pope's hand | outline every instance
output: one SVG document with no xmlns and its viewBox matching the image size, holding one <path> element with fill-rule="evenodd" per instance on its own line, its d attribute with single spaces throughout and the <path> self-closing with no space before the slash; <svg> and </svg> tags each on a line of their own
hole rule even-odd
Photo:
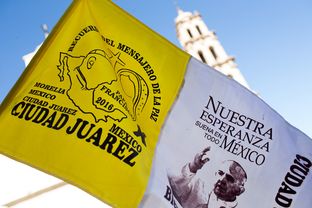
<svg viewBox="0 0 312 208">
<path fill-rule="evenodd" d="M 194 173 L 198 172 L 196 171 L 202 168 L 205 163 L 209 161 L 209 157 L 207 156 L 207 152 L 210 151 L 210 146 L 207 147 L 199 153 L 196 154 L 194 160 L 190 163 L 189 164 L 190 171 L 193 173 Z"/>
</svg>

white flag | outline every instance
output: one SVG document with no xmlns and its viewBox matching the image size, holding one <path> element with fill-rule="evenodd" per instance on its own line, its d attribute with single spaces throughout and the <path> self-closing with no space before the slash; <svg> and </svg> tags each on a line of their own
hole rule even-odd
<svg viewBox="0 0 312 208">
<path fill-rule="evenodd" d="M 188 66 L 184 85 L 170 113 L 162 131 L 157 148 L 148 188 L 141 203 L 141 207 L 161 207 L 206 208 L 251 207 L 255 208 L 280 207 L 312 208 L 311 188 L 312 184 L 311 170 L 312 158 L 312 140 L 288 123 L 262 100 L 251 92 L 227 77 L 192 58 Z"/>
</svg>

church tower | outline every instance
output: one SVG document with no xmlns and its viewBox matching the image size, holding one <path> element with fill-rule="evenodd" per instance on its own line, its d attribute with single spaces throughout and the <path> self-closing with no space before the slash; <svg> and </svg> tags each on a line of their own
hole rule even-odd
<svg viewBox="0 0 312 208">
<path fill-rule="evenodd" d="M 191 55 L 204 63 L 221 72 L 231 78 L 232 78 L 244 86 L 248 88 L 249 87 L 245 79 L 237 67 L 234 57 L 228 55 L 225 51 L 214 32 L 210 31 L 202 19 L 200 14 L 196 11 L 193 13 L 189 12 L 185 12 L 178 8 L 178 15 L 175 20 L 176 30 L 177 36 L 180 43 L 185 51 Z"/>
</svg>

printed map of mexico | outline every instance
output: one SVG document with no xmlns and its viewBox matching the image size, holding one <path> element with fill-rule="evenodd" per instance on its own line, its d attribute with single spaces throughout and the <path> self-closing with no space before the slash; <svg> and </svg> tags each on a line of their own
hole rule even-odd
<svg viewBox="0 0 312 208">
<path fill-rule="evenodd" d="M 66 53 L 60 53 L 59 65 L 58 65 L 60 81 L 68 81 L 69 85 L 67 96 L 73 103 L 77 107 L 84 113 L 88 114 L 92 114 L 96 121 L 97 122 L 101 120 L 105 121 L 109 118 L 119 122 L 130 115 L 134 121 L 143 109 L 147 101 L 149 94 L 149 90 L 147 84 L 139 74 L 130 69 L 124 68 L 125 64 L 120 58 L 120 52 L 115 54 L 109 50 L 107 52 L 101 49 L 94 49 L 84 56 L 73 56 Z M 81 97 L 84 100 L 89 100 L 89 102 L 81 102 Z M 66 75 L 68 75 L 68 79 L 66 80 Z M 115 71 L 109 69 L 113 68 Z"/>
</svg>

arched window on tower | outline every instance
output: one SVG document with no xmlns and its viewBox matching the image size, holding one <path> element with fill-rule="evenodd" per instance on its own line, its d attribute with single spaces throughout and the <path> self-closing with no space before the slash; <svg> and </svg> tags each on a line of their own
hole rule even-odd
<svg viewBox="0 0 312 208">
<path fill-rule="evenodd" d="M 198 25 L 196 25 L 196 28 L 200 35 L 202 35 L 202 33 Z"/>
<path fill-rule="evenodd" d="M 213 47 L 211 46 L 210 45 L 209 49 L 215 60 L 219 59 L 218 58 L 218 57 Z"/>
<path fill-rule="evenodd" d="M 188 28 L 187 31 L 190 37 L 192 38 L 193 36 L 190 30 Z"/>
<path fill-rule="evenodd" d="M 198 51 L 198 54 L 203 63 L 207 64 L 206 59 L 205 59 L 203 54 L 202 51 Z"/>
</svg>

